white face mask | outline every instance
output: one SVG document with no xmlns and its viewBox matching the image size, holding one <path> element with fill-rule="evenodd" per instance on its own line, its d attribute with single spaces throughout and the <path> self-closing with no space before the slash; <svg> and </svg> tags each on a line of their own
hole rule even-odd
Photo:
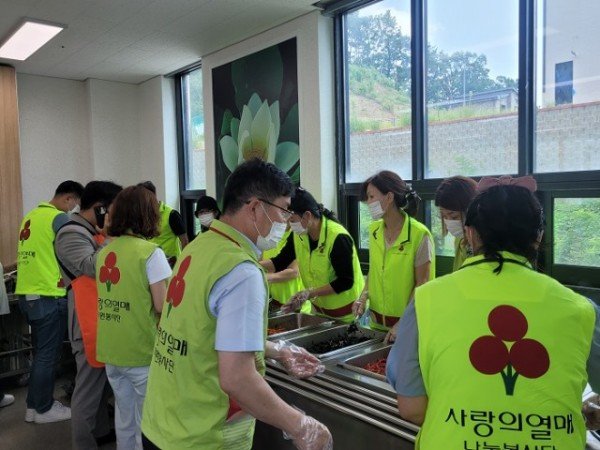
<svg viewBox="0 0 600 450">
<path fill-rule="evenodd" d="M 69 214 L 73 214 L 81 212 L 80 211 L 80 205 L 75 205 L 75 207 L 69 211 Z"/>
<path fill-rule="evenodd" d="M 367 204 L 371 216 L 373 220 L 377 220 L 383 217 L 383 216 L 385 212 L 383 209 L 379 200 L 378 200 Z"/>
<path fill-rule="evenodd" d="M 271 228 L 267 236 L 261 236 L 255 221 L 254 224 L 258 234 L 256 245 L 261 251 L 269 250 L 276 247 L 283 237 L 287 229 L 287 224 L 284 222 L 273 222 L 268 215 L 265 210 L 261 203 L 264 212 L 271 223 Z"/>
<path fill-rule="evenodd" d="M 444 221 L 446 228 L 451 235 L 457 238 L 463 238 L 464 234 L 464 232 L 462 220 L 456 220 L 444 219 Z"/>
<path fill-rule="evenodd" d="M 198 218 L 200 222 L 203 226 L 208 228 L 211 224 L 214 219 L 214 214 L 212 213 L 204 213 L 198 215 Z"/>
<path fill-rule="evenodd" d="M 306 228 L 302 226 L 301 221 L 297 221 L 299 222 L 290 222 L 290 227 L 293 232 L 299 235 L 302 235 L 306 233 L 307 231 L 307 229 Z"/>
</svg>

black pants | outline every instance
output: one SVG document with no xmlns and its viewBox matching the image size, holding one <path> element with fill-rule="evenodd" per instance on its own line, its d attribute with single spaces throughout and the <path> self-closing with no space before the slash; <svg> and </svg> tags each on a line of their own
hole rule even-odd
<svg viewBox="0 0 600 450">
<path fill-rule="evenodd" d="M 142 433 L 142 439 L 143 449 L 146 450 L 160 450 L 160 448 L 155 445 Z"/>
</svg>

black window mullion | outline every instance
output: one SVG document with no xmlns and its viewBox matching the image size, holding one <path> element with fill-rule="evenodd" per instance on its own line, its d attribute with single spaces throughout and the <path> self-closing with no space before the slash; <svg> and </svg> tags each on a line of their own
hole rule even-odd
<svg viewBox="0 0 600 450">
<path fill-rule="evenodd" d="M 412 109 L 411 113 L 412 119 L 412 170 L 413 180 L 423 180 L 425 177 L 425 164 L 427 144 L 427 127 L 425 87 L 426 89 L 426 50 L 427 46 L 426 39 L 426 0 L 411 0 L 411 21 L 412 25 L 411 40 L 411 89 L 412 93 L 411 97 Z"/>
<path fill-rule="evenodd" d="M 535 0 L 520 0 L 519 17 L 519 90 L 518 95 L 519 99 L 518 116 L 518 171 L 519 175 L 533 174 L 535 151 L 535 86 L 534 82 L 535 70 Z"/>
<path fill-rule="evenodd" d="M 334 20 L 334 49 L 335 79 L 336 83 L 335 90 L 336 118 L 336 149 L 338 186 L 345 186 L 346 182 L 346 174 L 350 169 L 350 159 L 348 154 L 349 130 L 348 124 L 349 108 L 348 80 L 346 38 L 345 15 L 337 15 Z M 339 189 L 337 198 L 338 202 L 338 215 L 343 223 L 348 224 L 350 219 L 347 202 L 344 193 L 344 189 Z M 351 233 L 356 230 L 349 230 Z"/>
<path fill-rule="evenodd" d="M 187 86 L 184 80 L 185 75 L 180 75 L 175 77 L 175 94 L 177 142 L 178 156 L 178 175 L 179 181 L 180 203 L 179 208 L 189 237 L 192 238 L 193 224 L 193 208 L 191 211 L 184 197 L 184 192 L 186 191 L 188 182 L 187 177 L 189 163 L 187 153 L 187 148 L 188 144 L 187 139 L 187 125 L 184 119 L 184 110 L 187 106 L 183 96 L 186 95 Z"/>
</svg>

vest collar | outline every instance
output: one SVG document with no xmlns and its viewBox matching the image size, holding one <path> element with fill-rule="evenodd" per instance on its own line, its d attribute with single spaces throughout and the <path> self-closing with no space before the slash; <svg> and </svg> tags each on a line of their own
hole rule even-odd
<svg viewBox="0 0 600 450">
<path fill-rule="evenodd" d="M 320 234 L 317 249 L 318 250 L 322 252 L 327 241 L 328 229 L 328 221 L 329 219 L 323 215 L 322 214 L 321 221 L 322 219 Z"/>
<path fill-rule="evenodd" d="M 55 206 L 48 202 L 42 202 L 38 204 L 38 207 L 46 207 L 51 208 L 57 210 L 59 209 L 55 207 Z"/>
<path fill-rule="evenodd" d="M 237 245 L 255 260 L 258 261 L 260 251 L 252 241 L 247 237 L 234 228 L 215 218 L 211 224 L 209 230 L 216 233 L 232 242 L 232 244 Z"/>
<path fill-rule="evenodd" d="M 71 221 L 77 222 L 78 223 L 82 225 L 93 235 L 94 235 L 98 234 L 94 226 L 78 213 L 75 213 L 71 215 Z"/>
<path fill-rule="evenodd" d="M 505 262 L 510 262 L 518 264 L 526 267 L 532 269 L 532 267 L 530 263 L 526 257 L 511 252 L 505 251 L 500 251 L 500 255 L 504 258 Z M 462 268 L 473 265 L 476 265 L 484 263 L 493 264 L 498 262 L 494 260 L 486 259 L 485 255 L 481 254 L 479 255 L 473 256 L 466 259 L 461 267 Z"/>
<path fill-rule="evenodd" d="M 399 246 L 405 243 L 410 242 L 411 238 L 411 233 L 412 223 L 411 219 L 405 211 L 401 209 L 398 209 L 404 218 L 404 223 L 400 233 L 396 240 L 391 247 Z M 385 245 L 384 231 L 385 225 L 382 218 L 379 225 L 373 232 L 373 236 L 375 240 L 380 242 L 384 247 Z"/>
</svg>

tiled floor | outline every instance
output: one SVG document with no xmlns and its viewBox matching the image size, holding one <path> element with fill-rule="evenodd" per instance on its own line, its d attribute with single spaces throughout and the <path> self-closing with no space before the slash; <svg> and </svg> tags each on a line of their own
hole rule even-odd
<svg viewBox="0 0 600 450">
<path fill-rule="evenodd" d="M 67 421 L 48 424 L 32 424 L 24 422 L 25 406 L 25 400 L 27 392 L 27 387 L 6 389 L 6 392 L 15 396 L 15 404 L 0 409 L 0 450 L 71 450 L 71 422 Z M 68 405 L 61 388 L 55 391 L 55 398 Z M 101 450 L 113 450 L 117 446 L 113 443 L 102 446 Z M 57 382 L 58 387 L 61 382 Z"/>
</svg>

